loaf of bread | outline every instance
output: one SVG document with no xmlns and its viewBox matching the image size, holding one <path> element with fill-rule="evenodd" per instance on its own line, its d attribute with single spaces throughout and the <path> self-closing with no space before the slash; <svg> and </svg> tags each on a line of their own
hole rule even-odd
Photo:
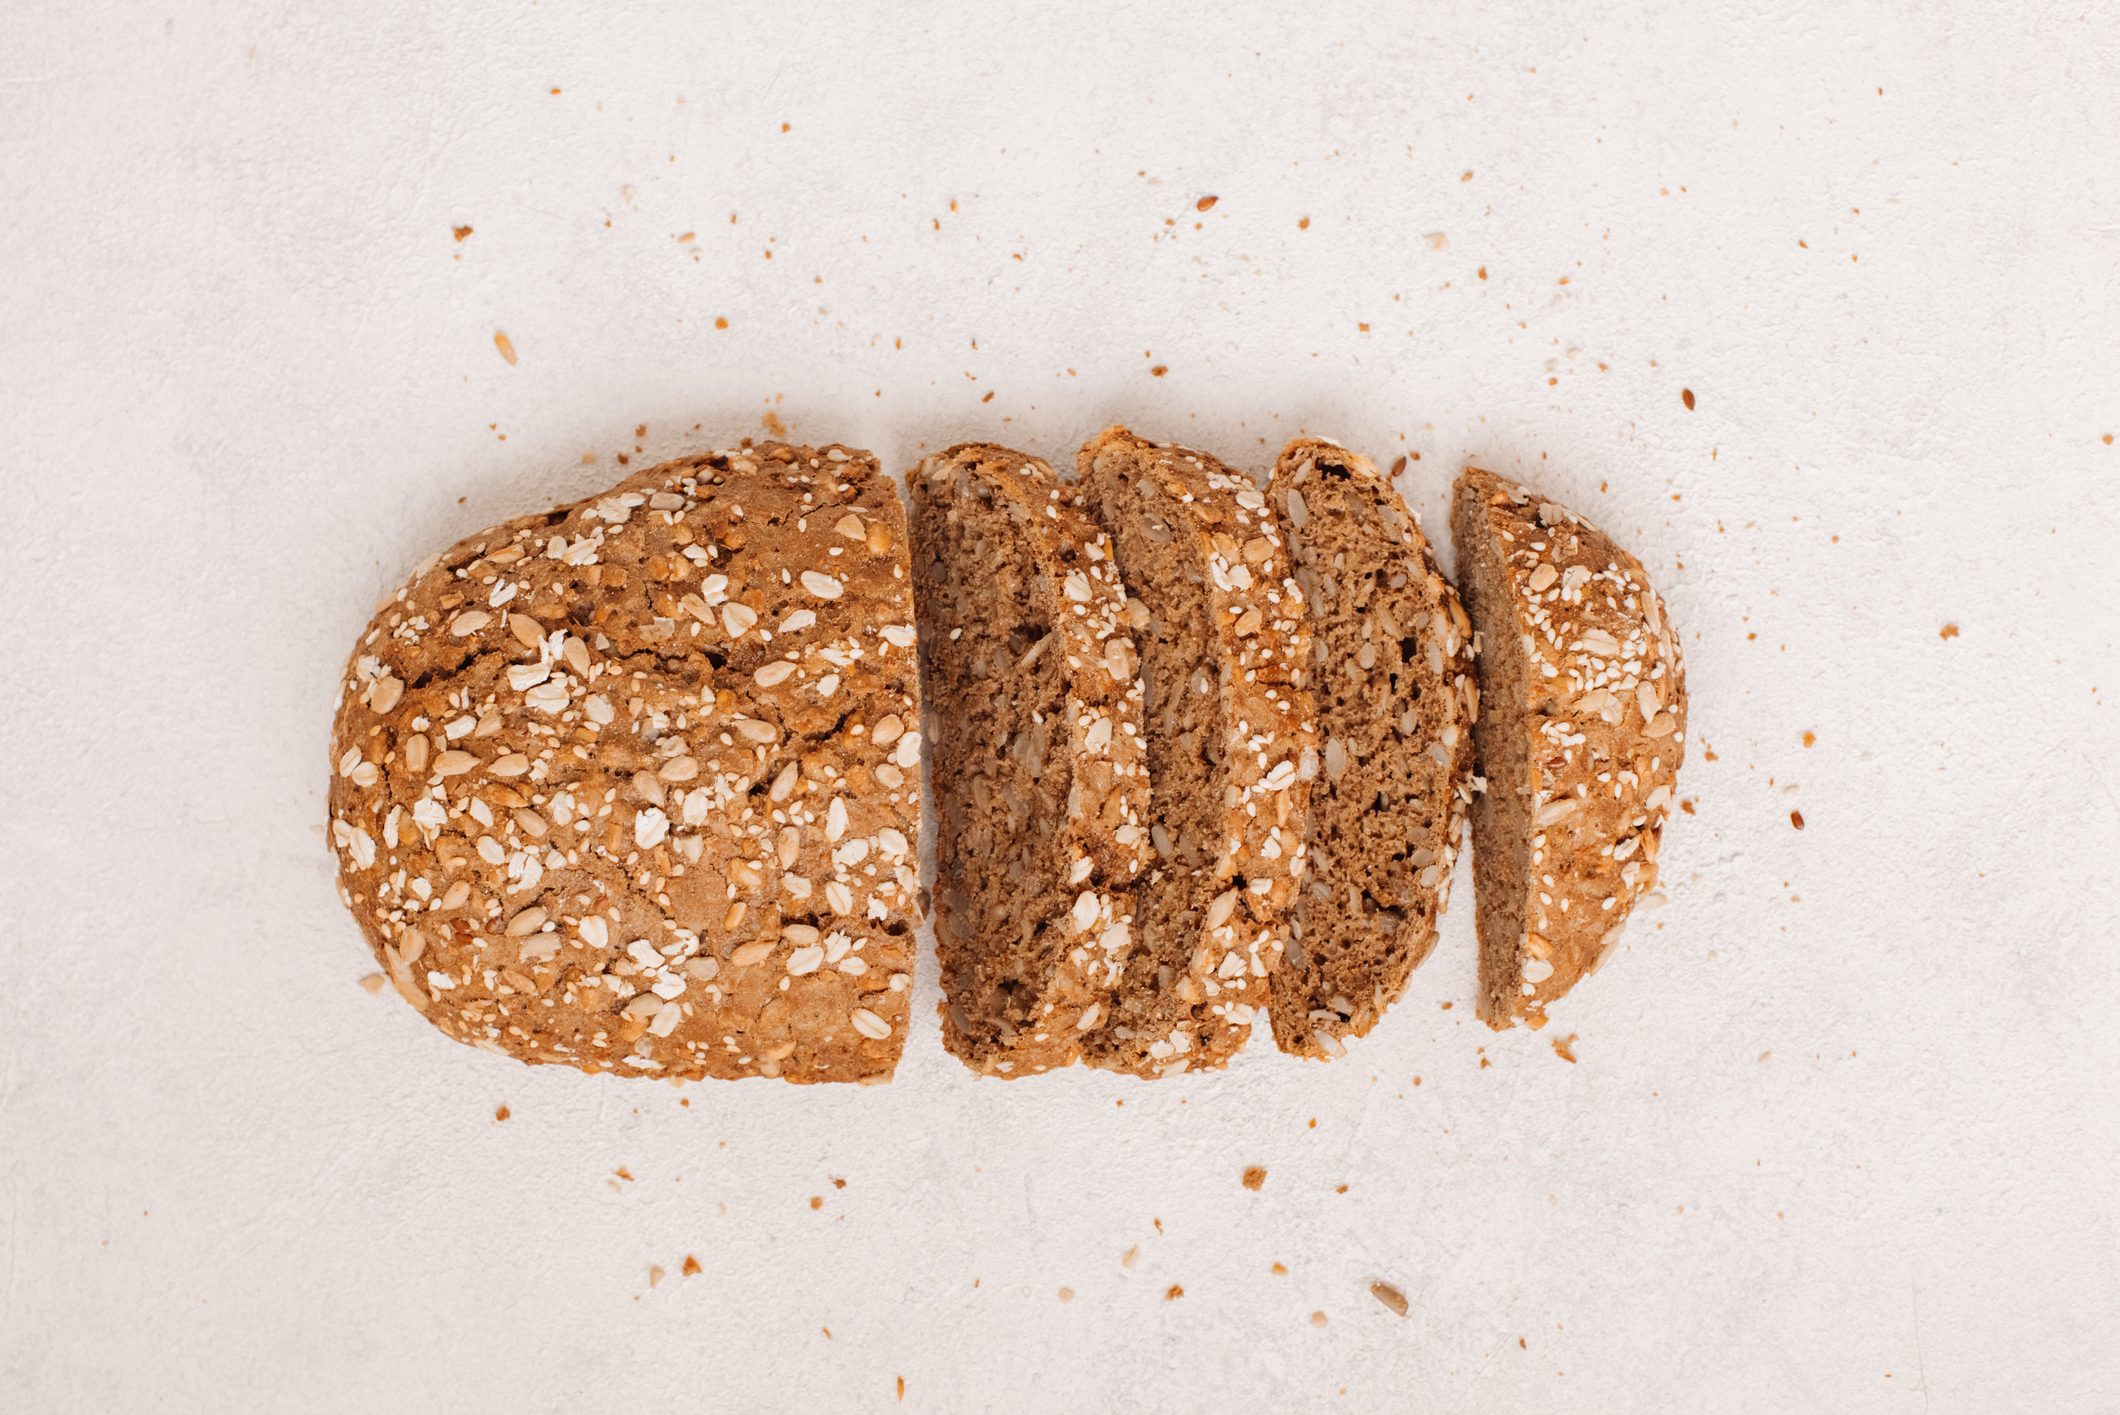
<svg viewBox="0 0 2120 1415">
<path fill-rule="evenodd" d="M 1480 1015 L 1493 1026 L 1544 1025 L 1549 1006 L 1595 968 L 1616 942 L 1636 899 L 1655 884 L 1661 833 L 1670 810 L 1685 739 L 1686 695 L 1678 640 L 1640 563 L 1578 515 L 1528 489 L 1475 468 L 1466 470 L 1455 485 L 1452 526 L 1462 592 L 1480 642 L 1477 753 L 1486 788 L 1474 805 L 1474 853 L 1480 959 Z"/>
<path fill-rule="evenodd" d="M 1133 947 L 1109 1021 L 1084 1039 L 1090 1064 L 1143 1076 L 1224 1065 L 1245 1040 L 1288 937 L 1288 915 L 1305 860 L 1306 804 L 1317 764 L 1314 712 L 1305 678 L 1311 652 L 1303 602 L 1279 528 L 1259 486 L 1203 453 L 1148 442 L 1116 426 L 1093 439 L 1078 455 L 1078 479 L 1085 502 L 1111 538 L 1123 581 L 1145 689 L 1144 726 L 1153 810 L 1152 858 L 1137 897 Z"/>
<path fill-rule="evenodd" d="M 1141 688 L 1124 595 L 1107 536 L 1078 509 L 1044 462 L 997 446 L 967 443 L 922 461 L 908 476 L 914 504 L 914 575 L 929 759 L 938 824 L 933 899 L 947 1049 L 977 1071 L 1019 1078 L 1078 1060 L 1087 1035 L 1107 1020 L 1132 947 L 1134 883 L 1149 855 L 1149 789 L 1140 724 Z"/>
<path fill-rule="evenodd" d="M 903 1046 L 914 963 L 921 756 L 914 621 L 904 514 L 894 484 L 860 451 L 770 444 L 673 462 L 635 475 L 603 494 L 470 536 L 413 577 L 378 613 L 355 649 L 336 714 L 330 826 L 344 897 L 402 995 L 449 1036 L 524 1060 L 674 1078 L 768 1076 L 804 1081 L 888 1079 Z"/>
<path fill-rule="evenodd" d="M 1418 521 L 1389 481 L 1367 460 L 1327 441 L 1296 440 L 1281 453 L 1268 492 L 1284 529 L 1310 618 L 1321 769 L 1309 792 L 1308 867 L 1297 896 L 1291 942 L 1271 981 L 1273 1031 L 1281 1050 L 1314 1058 L 1341 1055 L 1344 1038 L 1366 1036 L 1434 945 L 1469 802 L 1476 697 L 1469 624 L 1455 592 L 1437 568 Z"/>
</svg>

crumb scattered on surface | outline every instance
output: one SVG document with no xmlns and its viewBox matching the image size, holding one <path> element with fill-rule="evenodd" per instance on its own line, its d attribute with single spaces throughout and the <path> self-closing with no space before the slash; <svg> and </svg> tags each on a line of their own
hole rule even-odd
<svg viewBox="0 0 2120 1415">
<path fill-rule="evenodd" d="M 1217 203 L 1219 197 L 1212 195 L 1208 195 L 1200 197 L 1196 203 L 1196 211 L 1205 212 L 1211 210 Z"/>
<path fill-rule="evenodd" d="M 1315 1327 L 1322 1327 L 1327 1325 L 1327 1318 L 1325 1313 L 1321 1311 L 1313 1311 L 1310 1315 L 1310 1324 Z"/>
<path fill-rule="evenodd" d="M 358 980 L 361 987 L 372 995 L 380 992 L 385 982 L 385 978 L 379 971 L 364 976 Z"/>
<path fill-rule="evenodd" d="M 684 1276 L 698 1275 L 702 1270 L 701 1265 L 695 1255 L 687 1254 L 683 1259 L 681 1270 Z"/>
<path fill-rule="evenodd" d="M 1069 1303 L 1075 1298 L 1075 1292 L 1071 1287 L 1061 1286 L 1058 1290 L 1058 1300 L 1063 1303 Z"/>
<path fill-rule="evenodd" d="M 461 243 L 474 233 L 474 228 L 468 224 L 452 226 L 452 233 L 456 242 Z"/>
<path fill-rule="evenodd" d="M 648 1272 L 648 1279 L 651 1289 L 657 1287 L 665 1274 L 665 1270 L 657 1265 L 650 1265 Z"/>
<path fill-rule="evenodd" d="M 1244 1188 L 1255 1192 L 1262 1189 L 1268 1173 L 1264 1167 L 1255 1165 L 1246 1167 L 1242 1172 L 1241 1181 Z"/>
<path fill-rule="evenodd" d="M 896 1392 L 897 1400 L 902 1403 L 904 1399 L 906 1383 L 904 1376 L 900 1375 L 896 1377 Z"/>
<path fill-rule="evenodd" d="M 1166 1301 L 1173 1301 L 1185 1296 L 1182 1285 L 1172 1284 L 1166 1291 L 1164 1295 Z"/>
<path fill-rule="evenodd" d="M 623 1181 L 634 1182 L 635 1178 L 627 1166 L 622 1165 L 614 1170 L 615 1177 Z"/>
<path fill-rule="evenodd" d="M 1554 1053 L 1569 1064 L 1576 1064 L 1578 1060 L 1573 1050 L 1573 1044 L 1577 1039 L 1577 1034 L 1572 1032 L 1565 1037 L 1554 1038 L 1551 1043 Z"/>
<path fill-rule="evenodd" d="M 1277 1261 L 1273 1263 L 1270 1270 L 1273 1275 L 1280 1276 L 1288 1276 L 1289 1270 L 1285 1264 Z"/>
<path fill-rule="evenodd" d="M 498 1105 L 494 1113 L 495 1122 L 505 1122 L 511 1118 L 512 1113 L 509 1106 L 504 1103 Z"/>
<path fill-rule="evenodd" d="M 1800 810 L 1792 809 L 1789 814 L 1791 826 L 1799 831 L 1805 829 L 1805 820 Z"/>
<path fill-rule="evenodd" d="M 1123 1267 L 1130 1269 L 1136 1265 L 1140 1251 L 1138 1244 L 1128 1248 L 1124 1253 L 1121 1260 Z"/>
<path fill-rule="evenodd" d="M 1807 730 L 1802 734 L 1802 743 L 1807 748 L 1814 746 L 1817 740 L 1815 732 Z"/>
<path fill-rule="evenodd" d="M 1939 632 L 1940 639 L 1947 640 L 1953 639 L 1959 636 L 1959 626 L 1954 622 L 1944 624 Z"/>
<path fill-rule="evenodd" d="M 508 335 L 504 332 L 496 331 L 493 337 L 494 344 L 501 356 L 511 366 L 517 365 L 518 360 L 517 353 Z"/>
<path fill-rule="evenodd" d="M 809 1197 L 808 1205 L 813 1210 L 820 1210 L 823 1206 L 823 1199 L 821 1195 L 813 1195 Z"/>
<path fill-rule="evenodd" d="M 1682 402 L 1687 410 L 1691 411 L 1695 409 L 1696 401 L 1693 391 L 1689 388 L 1682 388 L 1681 393 Z"/>
<path fill-rule="evenodd" d="M 1150 371 L 1151 376 L 1159 378 L 1164 377 L 1168 371 L 1168 365 L 1157 364 L 1151 367 Z"/>
<path fill-rule="evenodd" d="M 1374 1298 L 1402 1318 L 1407 1316 L 1409 1309 L 1407 1299 L 1399 1289 L 1388 1283 L 1377 1281 L 1371 1284 L 1369 1290 Z"/>
</svg>

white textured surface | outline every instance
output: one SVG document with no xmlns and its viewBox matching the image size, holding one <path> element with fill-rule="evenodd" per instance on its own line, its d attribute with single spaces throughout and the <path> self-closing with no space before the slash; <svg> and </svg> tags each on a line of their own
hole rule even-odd
<svg viewBox="0 0 2120 1415">
<path fill-rule="evenodd" d="M 918 21 L 779 5 L 177 5 L 15 0 L 0 15 L 0 465 L 12 525 L 0 560 L 0 1403 L 12 1410 L 901 1409 L 1015 1411 L 1112 1409 L 2082 1411 L 2120 1409 L 2120 1047 L 2112 549 L 2119 537 L 2120 211 L 2120 26 L 2101 5 L 1574 5 L 1533 21 L 1478 3 L 1307 10 L 1299 27 L 1259 5 L 973 6 Z M 1327 433 L 1384 459 L 1419 452 L 1401 485 L 1439 531 L 1449 473 L 1468 456 L 1531 477 L 1639 549 L 1686 636 L 1696 731 L 1665 863 L 1672 898 L 1542 1034 L 1490 1035 L 1472 1020 L 1469 875 L 1436 955 L 1371 1043 L 1329 1068 L 1280 1059 L 1260 1037 L 1229 1073 L 1150 1086 L 1080 1073 L 1013 1085 L 974 1082 L 923 1023 L 891 1088 L 673 1087 L 522 1068 L 447 1042 L 386 991 L 336 897 L 320 826 L 334 676 L 372 601 L 456 534 L 617 478 L 616 451 L 654 458 L 757 433 L 770 411 L 802 438 L 870 444 L 894 466 L 956 438 L 998 438 L 1057 458 L 1112 418 L 1258 466 L 1295 432 Z M 1379 1278 L 1407 1293 L 1403 1321 L 1367 1293 Z"/>
</svg>

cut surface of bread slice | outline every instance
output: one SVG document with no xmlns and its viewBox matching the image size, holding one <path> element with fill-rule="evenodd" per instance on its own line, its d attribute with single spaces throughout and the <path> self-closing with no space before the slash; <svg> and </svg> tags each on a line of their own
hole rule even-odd
<svg viewBox="0 0 2120 1415">
<path fill-rule="evenodd" d="M 1467 469 L 1455 484 L 1452 525 L 1462 593 L 1480 642 L 1477 753 L 1485 788 L 1474 804 L 1474 856 L 1480 960 L 1479 1013 L 1491 1026 L 1544 1025 L 1548 1007 L 1596 967 L 1617 941 L 1635 900 L 1655 886 L 1662 830 L 1669 814 L 1685 739 L 1687 705 L 1679 643 L 1639 562 L 1578 515 L 1522 486 L 1478 469 Z"/>
<path fill-rule="evenodd" d="M 934 900 L 946 1048 L 974 1069 L 1003 1077 L 1033 1074 L 1080 1059 L 1084 1036 L 1106 1019 L 1131 946 L 1134 882 L 1148 855 L 1148 783 L 1140 724 L 1141 690 L 1124 595 L 1108 539 L 1040 460 L 993 445 L 965 444 L 922 461 L 908 477 L 914 501 L 914 582 L 929 725 L 928 750 L 938 815 Z"/>
<path fill-rule="evenodd" d="M 1297 895 L 1291 941 L 1271 981 L 1270 1012 L 1276 1043 L 1285 1052 L 1314 1057 L 1340 1056 L 1344 1037 L 1367 1035 L 1433 946 L 1463 831 L 1473 754 L 1472 726 L 1477 707 L 1470 627 L 1456 593 L 1437 568 L 1417 519 L 1373 463 L 1330 442 L 1297 439 L 1281 453 L 1268 492 L 1285 532 L 1310 618 L 1321 771 L 1309 790 L 1308 866 Z"/>
<path fill-rule="evenodd" d="M 851 448 L 762 444 L 643 469 L 598 495 L 477 532 L 416 573 L 374 617 L 351 656 L 335 721 L 330 809 L 342 894 L 398 991 L 449 1036 L 520 1060 L 671 1079 L 772 1076 L 800 1082 L 888 1080 L 905 1042 L 917 923 L 920 743 L 914 625 L 902 501 L 870 456 Z"/>
<path fill-rule="evenodd" d="M 1135 945 L 1109 1022 L 1085 1039 L 1090 1064 L 1145 1076 L 1224 1065 L 1245 1040 L 1285 943 L 1289 911 L 1305 857 L 1305 803 L 1317 766 L 1313 707 L 1304 681 L 1310 650 L 1302 594 L 1291 573 L 1283 538 L 1260 487 L 1203 453 L 1151 443 L 1115 426 L 1091 441 L 1077 456 L 1082 495 L 1113 540 L 1140 654 L 1154 853 L 1137 895 Z"/>
</svg>

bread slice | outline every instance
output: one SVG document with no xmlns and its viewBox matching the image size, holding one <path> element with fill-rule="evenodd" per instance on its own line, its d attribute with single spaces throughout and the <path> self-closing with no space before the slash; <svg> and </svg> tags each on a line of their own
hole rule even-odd
<svg viewBox="0 0 2120 1415">
<path fill-rule="evenodd" d="M 1134 948 L 1109 1022 L 1085 1038 L 1090 1064 L 1145 1076 L 1224 1065 L 1245 1040 L 1286 941 L 1288 914 L 1305 858 L 1306 801 L 1317 766 L 1314 713 L 1305 679 L 1309 642 L 1302 594 L 1292 576 L 1282 535 L 1259 487 L 1203 453 L 1149 443 L 1116 426 L 1093 439 L 1078 455 L 1078 479 L 1086 502 L 1113 540 L 1141 658 L 1147 759 L 1153 800 L 1152 861 L 1138 896 Z"/>
<path fill-rule="evenodd" d="M 1105 1020 L 1130 949 L 1134 882 L 1147 859 L 1149 790 L 1140 727 L 1141 690 L 1122 588 L 1107 536 L 1071 502 L 1046 463 L 999 446 L 965 443 L 922 461 L 908 477 L 914 500 L 914 575 L 931 769 L 938 814 L 934 916 L 944 995 L 944 1046 L 975 1070 L 1002 1076 L 1029 1075 L 1079 1059 L 1084 1035 Z"/>
<path fill-rule="evenodd" d="M 1596 967 L 1616 942 L 1635 900 L 1655 885 L 1661 833 L 1670 810 L 1685 739 L 1686 700 L 1679 644 L 1640 563 L 1574 512 L 1488 472 L 1468 468 L 1456 482 L 1452 521 L 1461 588 L 1480 642 L 1477 752 L 1486 785 L 1473 809 L 1480 962 L 1479 1014 L 1492 1026 L 1544 1025 L 1548 1007 Z"/>
<path fill-rule="evenodd" d="M 1310 619 L 1321 770 L 1310 789 L 1307 870 L 1298 893 L 1290 944 L 1271 980 L 1273 1031 L 1281 1050 L 1313 1058 L 1344 1054 L 1343 1038 L 1367 1035 L 1433 947 L 1469 805 L 1476 700 L 1470 626 L 1454 590 L 1437 568 L 1418 521 L 1391 484 L 1368 460 L 1327 441 L 1297 440 L 1285 447 L 1273 471 L 1268 496 L 1284 527 Z"/>
<path fill-rule="evenodd" d="M 920 747 L 915 642 L 903 507 L 893 482 L 861 451 L 765 444 L 660 464 L 589 498 L 477 532 L 428 565 L 378 611 L 351 657 L 336 715 L 330 809 L 343 897 L 402 996 L 449 1036 L 522 1060 L 670 1079 L 776 1076 L 793 1081 L 878 1081 L 890 1077 L 906 1037 L 917 923 Z"/>
</svg>

